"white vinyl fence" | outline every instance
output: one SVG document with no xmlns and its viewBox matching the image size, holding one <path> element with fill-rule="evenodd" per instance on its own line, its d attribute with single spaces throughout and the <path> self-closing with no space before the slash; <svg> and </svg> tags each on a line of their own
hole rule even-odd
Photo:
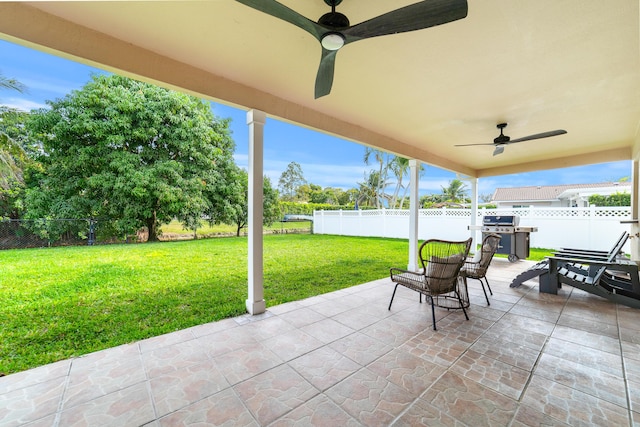
<svg viewBox="0 0 640 427">
<path fill-rule="evenodd" d="M 537 227 L 538 231 L 530 234 L 530 247 L 555 249 L 567 247 L 602 250 L 608 250 L 623 231 L 630 231 L 630 224 L 622 224 L 621 221 L 631 219 L 631 207 L 546 208 L 538 207 L 508 209 L 479 209 L 476 224 L 481 225 L 483 215 L 519 215 L 520 225 Z M 402 238 L 408 238 L 410 214 L 408 210 L 384 209 L 380 210 L 314 211 L 313 232 L 317 234 Z M 473 236 L 467 227 L 471 224 L 471 209 L 419 209 L 419 240 L 434 238 L 450 240 L 463 240 Z M 624 250 L 629 251 L 628 242 Z M 477 240 L 482 238 L 478 233 Z"/>
</svg>

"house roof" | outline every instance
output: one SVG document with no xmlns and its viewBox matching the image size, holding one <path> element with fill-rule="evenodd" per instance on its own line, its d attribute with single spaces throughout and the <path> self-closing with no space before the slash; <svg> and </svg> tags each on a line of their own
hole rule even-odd
<svg viewBox="0 0 640 427">
<path fill-rule="evenodd" d="M 246 109 L 258 109 L 272 117 L 385 150 L 472 177 L 481 177 L 631 159 L 640 149 L 638 126 L 640 119 L 640 6 L 638 0 L 587 1 L 579 0 L 545 0 L 509 2 L 501 0 L 469 1 L 467 18 L 423 30 L 372 38 L 345 45 L 336 56 L 334 85 L 329 95 L 314 100 L 314 84 L 322 51 L 318 40 L 301 28 L 232 0 L 204 1 L 100 1 L 0 2 L 0 38 L 136 78 L 177 89 L 217 102 Z M 418 1 L 414 0 L 343 0 L 336 8 L 356 24 Z M 492 140 L 498 135 L 497 123 L 508 122 L 505 134 L 515 138 L 564 128 L 568 134 L 508 145 L 502 155 L 493 156 Z M 281 4 L 314 21 L 331 9 L 323 0 L 279 0 Z M 455 147 L 459 144 L 485 143 L 490 146 Z"/>
<path fill-rule="evenodd" d="M 595 194 L 593 190 L 599 190 L 608 194 L 610 193 L 612 188 L 618 188 L 621 192 L 630 190 L 631 182 L 605 182 L 603 183 L 579 184 L 556 185 L 548 186 L 535 186 L 504 188 L 496 188 L 492 200 L 494 202 L 517 201 L 549 201 L 558 200 L 560 195 L 564 193 L 578 193 L 586 191 L 590 194 Z"/>
</svg>

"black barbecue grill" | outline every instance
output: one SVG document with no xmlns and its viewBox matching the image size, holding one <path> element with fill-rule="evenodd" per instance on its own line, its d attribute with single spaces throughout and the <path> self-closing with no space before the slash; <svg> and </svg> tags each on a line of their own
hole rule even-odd
<svg viewBox="0 0 640 427">
<path fill-rule="evenodd" d="M 519 216 L 515 215 L 487 215 L 483 217 L 483 222 L 481 228 L 483 241 L 487 234 L 495 233 L 499 234 L 501 238 L 497 252 L 499 254 L 507 254 L 509 262 L 514 262 L 520 259 L 525 259 L 529 256 L 530 250 L 530 233 L 537 231 L 537 227 L 523 226 L 519 226 Z"/>
</svg>

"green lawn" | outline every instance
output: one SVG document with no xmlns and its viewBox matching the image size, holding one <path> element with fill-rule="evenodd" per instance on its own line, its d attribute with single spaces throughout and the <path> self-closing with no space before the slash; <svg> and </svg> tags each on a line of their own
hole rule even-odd
<svg viewBox="0 0 640 427">
<path fill-rule="evenodd" d="M 535 248 L 530 248 L 530 254 L 527 260 L 536 261 L 540 261 L 544 259 L 546 257 L 551 255 L 554 250 L 553 249 Z M 494 256 L 499 257 L 507 258 L 509 256 L 507 255 L 501 254 L 497 254 Z"/>
<path fill-rule="evenodd" d="M 143 244 L 67 247 L 0 251 L 0 373 L 8 374 L 63 359 L 244 313 L 247 294 L 247 238 L 225 238 Z M 264 241 L 265 299 L 268 307 L 386 277 L 389 267 L 406 265 L 408 252 L 406 240 L 299 234 L 266 235 Z"/>
<path fill-rule="evenodd" d="M 220 238 L 213 239 L 145 244 L 70 247 L 0 251 L 0 372 L 6 374 L 109 347 L 244 313 L 247 294 L 247 238 Z M 406 265 L 407 243 L 402 240 L 290 234 L 265 236 L 264 245 L 265 274 L 265 299 L 268 306 L 300 299 L 387 276 L 389 267 Z"/>
</svg>

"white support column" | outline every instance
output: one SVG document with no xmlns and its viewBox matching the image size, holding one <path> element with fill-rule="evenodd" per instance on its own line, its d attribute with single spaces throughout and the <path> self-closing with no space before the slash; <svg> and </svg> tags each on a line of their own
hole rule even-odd
<svg viewBox="0 0 640 427">
<path fill-rule="evenodd" d="M 418 219 L 419 209 L 419 180 L 420 162 L 414 159 L 409 160 L 410 172 L 410 204 L 409 247 L 409 254 L 408 271 L 416 271 L 419 269 L 417 252 L 418 248 L 418 239 L 419 223 Z"/>
<path fill-rule="evenodd" d="M 249 167 L 248 180 L 248 297 L 246 304 L 248 312 L 253 315 L 264 313 L 267 307 L 264 300 L 263 271 L 263 158 L 264 133 L 263 129 L 266 122 L 266 113 L 256 110 L 250 110 L 247 114 L 247 123 L 249 127 L 249 156 L 248 161 Z"/>
<path fill-rule="evenodd" d="M 632 161 L 632 181 L 631 204 L 632 221 L 630 225 L 629 233 L 632 238 L 629 240 L 631 260 L 640 263 L 640 224 L 637 223 L 640 218 L 640 174 L 638 157 L 635 157 Z"/>
<path fill-rule="evenodd" d="M 478 210 L 478 178 L 470 178 L 469 180 L 471 184 L 471 213 L 470 224 L 473 228 L 477 224 Z M 475 253 L 478 242 L 478 230 L 471 230 L 471 237 L 473 238 L 471 250 L 471 253 Z"/>
</svg>

